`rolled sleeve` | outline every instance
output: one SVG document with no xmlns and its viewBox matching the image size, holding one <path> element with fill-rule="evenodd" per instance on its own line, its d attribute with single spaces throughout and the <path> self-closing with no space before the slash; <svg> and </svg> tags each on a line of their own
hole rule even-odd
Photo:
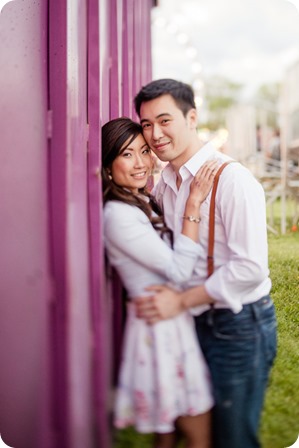
<svg viewBox="0 0 299 448">
<path fill-rule="evenodd" d="M 259 289 L 263 290 L 263 285 L 270 284 L 268 264 L 268 253 L 265 198 L 263 189 L 253 176 L 245 170 L 237 170 L 236 175 L 232 178 L 227 177 L 222 184 L 221 196 L 219 200 L 219 207 L 225 231 L 227 246 L 229 252 L 228 261 L 215 269 L 213 275 L 206 280 L 205 287 L 209 295 L 215 299 L 219 304 L 230 308 L 236 313 L 242 310 L 242 300 L 245 296 L 248 300 L 253 300 L 258 293 Z"/>
</svg>

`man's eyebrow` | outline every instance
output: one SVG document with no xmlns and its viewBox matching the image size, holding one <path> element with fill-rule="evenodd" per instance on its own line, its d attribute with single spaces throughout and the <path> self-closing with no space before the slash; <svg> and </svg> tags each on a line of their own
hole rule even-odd
<svg viewBox="0 0 299 448">
<path fill-rule="evenodd" d="M 155 117 L 157 119 L 165 116 L 169 116 L 170 118 L 171 114 L 167 113 L 162 113 L 160 114 L 159 115 Z M 144 118 L 146 119 L 143 119 L 139 122 L 142 124 L 143 122 L 147 122 L 151 120 Z"/>
</svg>

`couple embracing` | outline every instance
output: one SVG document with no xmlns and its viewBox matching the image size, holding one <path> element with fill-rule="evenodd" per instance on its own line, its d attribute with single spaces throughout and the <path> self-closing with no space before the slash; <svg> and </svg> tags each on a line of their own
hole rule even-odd
<svg viewBox="0 0 299 448">
<path fill-rule="evenodd" d="M 276 322 L 274 306 L 270 296 L 271 282 L 269 276 L 265 197 L 262 187 L 247 169 L 216 150 L 211 142 L 202 145 L 197 134 L 197 114 L 192 87 L 173 79 L 160 79 L 145 85 L 135 97 L 135 107 L 141 123 L 136 123 L 124 117 L 107 122 L 102 129 L 102 169 L 105 245 L 109 261 L 119 273 L 129 299 L 121 362 L 114 409 L 114 423 L 117 428 L 133 426 L 141 433 L 154 433 L 154 448 L 174 448 L 183 436 L 187 448 L 260 448 L 258 430 L 269 376 L 276 352 Z M 152 151 L 162 162 L 168 162 L 158 183 L 150 193 L 146 188 L 153 166 Z"/>
</svg>

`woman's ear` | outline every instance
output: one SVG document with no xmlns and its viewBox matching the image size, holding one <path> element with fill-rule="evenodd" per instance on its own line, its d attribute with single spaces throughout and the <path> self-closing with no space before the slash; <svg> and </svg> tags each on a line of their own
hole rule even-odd
<svg viewBox="0 0 299 448">
<path fill-rule="evenodd" d="M 106 172 L 108 176 L 109 179 L 112 180 L 112 172 L 110 168 L 106 168 Z"/>
</svg>

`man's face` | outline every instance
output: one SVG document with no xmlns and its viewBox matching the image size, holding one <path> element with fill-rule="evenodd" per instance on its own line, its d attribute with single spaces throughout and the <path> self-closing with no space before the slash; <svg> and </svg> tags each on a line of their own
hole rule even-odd
<svg viewBox="0 0 299 448">
<path fill-rule="evenodd" d="M 194 131 L 196 128 L 196 113 L 195 109 L 191 109 L 185 117 L 180 109 L 179 109 L 171 95 L 167 94 L 155 99 L 142 103 L 140 111 L 140 121 L 142 125 L 144 137 L 147 143 L 161 161 L 168 161 L 179 167 L 189 159 L 193 154 L 192 142 L 194 142 Z"/>
</svg>

